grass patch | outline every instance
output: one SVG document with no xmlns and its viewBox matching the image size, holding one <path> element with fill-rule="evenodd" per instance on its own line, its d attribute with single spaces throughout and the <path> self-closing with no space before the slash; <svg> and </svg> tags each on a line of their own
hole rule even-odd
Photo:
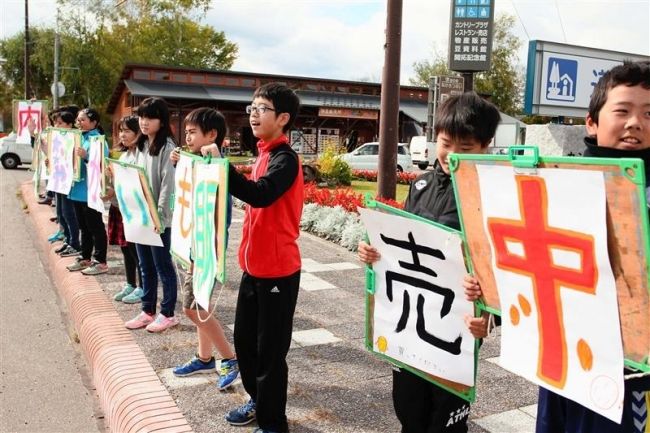
<svg viewBox="0 0 650 433">
<path fill-rule="evenodd" d="M 246 163 L 250 161 L 254 160 L 254 157 L 245 155 L 242 156 L 238 155 L 228 155 L 227 158 L 232 164 L 237 164 Z"/>
<path fill-rule="evenodd" d="M 377 182 L 373 182 L 362 180 L 353 180 L 351 187 L 355 192 L 363 194 L 370 193 L 375 196 L 377 192 Z M 396 201 L 403 202 L 406 198 L 408 194 L 409 186 L 401 184 L 396 184 Z"/>
</svg>

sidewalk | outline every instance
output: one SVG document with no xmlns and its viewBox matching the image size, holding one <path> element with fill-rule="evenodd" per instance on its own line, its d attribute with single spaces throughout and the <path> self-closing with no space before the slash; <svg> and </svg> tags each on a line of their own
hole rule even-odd
<svg viewBox="0 0 650 433">
<path fill-rule="evenodd" d="M 304 232 L 299 240 L 304 264 L 300 292 L 295 315 L 293 341 L 288 357 L 289 377 L 288 415 L 292 433 L 340 432 L 379 433 L 400 431 L 392 407 L 390 366 L 364 349 L 364 271 L 353 253 Z M 198 433 L 247 432 L 252 429 L 229 426 L 222 417 L 227 411 L 245 400 L 245 395 L 240 383 L 230 392 L 219 392 L 215 385 L 216 375 L 203 375 L 186 378 L 175 378 L 170 371 L 173 367 L 188 360 L 196 351 L 196 333 L 191 321 L 182 316 L 180 289 L 176 312 L 182 323 L 160 335 L 150 334 L 143 330 L 129 332 L 193 431 Z M 479 377 L 476 403 L 472 407 L 470 433 L 518 433 L 533 432 L 538 387 L 498 367 L 498 338 L 488 338 L 480 351 Z M 226 333 L 231 342 L 237 292 L 241 273 L 235 257 L 241 234 L 242 212 L 235 210 L 230 231 L 226 287 L 212 295 L 217 301 L 216 315 L 227 328 Z M 120 249 L 109 247 L 110 272 L 95 278 L 108 301 L 125 284 Z M 122 322 L 130 319 L 140 311 L 140 304 L 130 305 L 110 301 Z M 53 222 L 47 231 L 55 229 Z M 103 380 L 96 376 L 95 382 Z"/>
</svg>

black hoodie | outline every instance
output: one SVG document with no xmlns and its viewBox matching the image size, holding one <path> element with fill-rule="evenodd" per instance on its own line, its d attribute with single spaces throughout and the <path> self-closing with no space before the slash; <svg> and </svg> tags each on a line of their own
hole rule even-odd
<svg viewBox="0 0 650 433">
<path fill-rule="evenodd" d="M 648 200 L 648 211 L 650 217 L 650 148 L 639 150 L 624 150 L 599 146 L 595 138 L 587 136 L 584 140 L 586 147 L 583 156 L 588 157 L 615 158 L 639 158 L 644 161 L 646 186 L 646 196 Z M 635 390 L 650 390 L 650 376 L 643 377 L 626 381 L 626 387 Z M 630 371 L 625 372 L 630 374 Z"/>
</svg>

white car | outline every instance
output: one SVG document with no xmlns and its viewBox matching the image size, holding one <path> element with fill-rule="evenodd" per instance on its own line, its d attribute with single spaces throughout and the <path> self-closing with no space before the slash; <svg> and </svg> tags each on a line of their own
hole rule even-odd
<svg viewBox="0 0 650 433">
<path fill-rule="evenodd" d="M 379 159 L 378 155 L 379 151 L 379 142 L 370 142 L 362 145 L 353 151 L 340 156 L 352 169 L 365 170 L 378 170 Z M 397 165 L 396 170 L 399 172 L 409 172 L 414 170 L 413 165 L 407 145 L 404 143 L 399 143 L 397 150 Z"/>
<path fill-rule="evenodd" d="M 31 144 L 20 144 L 16 143 L 16 133 L 12 133 L 7 136 L 0 139 L 0 160 L 4 169 L 13 169 L 22 164 L 31 164 L 32 160 L 33 150 Z"/>
</svg>

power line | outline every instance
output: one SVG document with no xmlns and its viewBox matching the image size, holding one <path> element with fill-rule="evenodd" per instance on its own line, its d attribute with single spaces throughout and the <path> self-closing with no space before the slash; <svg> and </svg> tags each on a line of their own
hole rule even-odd
<svg viewBox="0 0 650 433">
<path fill-rule="evenodd" d="M 522 26 L 526 35 L 527 39 L 530 40 L 530 37 L 525 26 L 516 6 L 514 0 L 510 0 L 512 4 L 518 19 Z"/>
<path fill-rule="evenodd" d="M 562 18 L 559 9 L 558 5 L 557 0 L 554 0 L 554 2 L 556 10 L 560 24 L 564 40 L 564 43 L 567 43 L 566 33 L 564 28 Z"/>
</svg>

